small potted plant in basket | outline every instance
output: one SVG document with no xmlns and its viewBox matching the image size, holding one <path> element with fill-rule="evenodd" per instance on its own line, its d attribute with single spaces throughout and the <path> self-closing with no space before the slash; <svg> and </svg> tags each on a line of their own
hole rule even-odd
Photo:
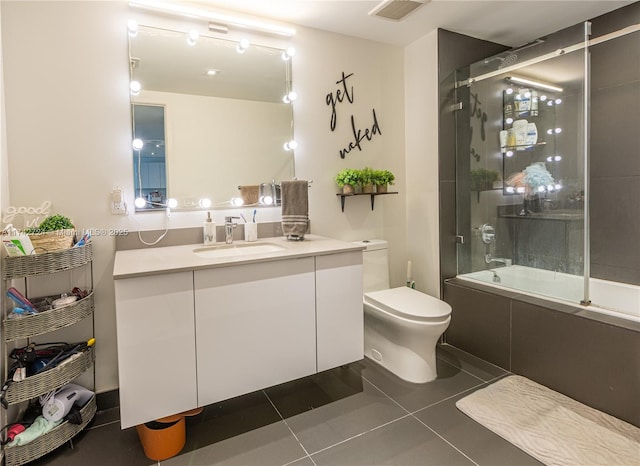
<svg viewBox="0 0 640 466">
<path fill-rule="evenodd" d="M 374 177 L 374 183 L 376 184 L 377 188 L 376 188 L 378 193 L 386 193 L 388 190 L 388 185 L 393 185 L 395 181 L 395 177 L 393 173 L 387 170 L 376 170 Z"/>
<path fill-rule="evenodd" d="M 34 248 L 35 254 L 46 252 L 67 249 L 73 246 L 75 234 L 75 227 L 72 221 L 67 217 L 58 214 L 47 217 L 43 220 L 38 227 L 25 229 L 24 233 L 28 234 L 30 240 Z"/>
<path fill-rule="evenodd" d="M 355 187 L 361 183 L 361 174 L 359 170 L 347 168 L 348 169 L 344 169 L 338 173 L 335 180 L 340 188 L 341 186 L 343 194 L 353 194 L 355 191 Z"/>
<path fill-rule="evenodd" d="M 374 191 L 375 170 L 374 170 L 369 167 L 365 167 L 360 171 L 362 188 L 362 193 L 373 193 Z"/>
</svg>

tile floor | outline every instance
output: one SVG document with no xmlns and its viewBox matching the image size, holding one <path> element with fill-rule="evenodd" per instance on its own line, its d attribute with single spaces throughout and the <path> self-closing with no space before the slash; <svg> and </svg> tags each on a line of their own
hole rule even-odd
<svg viewBox="0 0 640 466">
<path fill-rule="evenodd" d="M 367 359 L 350 365 L 208 406 L 200 415 L 187 419 L 187 443 L 179 455 L 158 464 L 170 466 L 194 465 L 289 465 L 293 466 L 334 465 L 492 465 L 540 465 L 536 460 L 461 413 L 454 405 L 457 400 L 505 375 L 506 371 L 447 345 L 438 348 L 438 380 L 420 385 L 404 382 Z M 145 457 L 135 429 L 121 430 L 116 409 L 99 412 L 90 426 L 75 438 L 73 449 L 67 444 L 31 464 L 39 466 L 73 466 L 88 465 L 149 466 L 157 463 Z"/>
</svg>

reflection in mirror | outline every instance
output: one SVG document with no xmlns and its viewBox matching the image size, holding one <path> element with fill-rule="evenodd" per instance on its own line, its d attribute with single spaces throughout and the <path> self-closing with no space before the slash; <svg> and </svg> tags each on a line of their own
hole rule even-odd
<svg viewBox="0 0 640 466">
<path fill-rule="evenodd" d="M 178 200 L 178 210 L 204 207 L 209 200 L 215 208 L 235 207 L 241 198 L 239 186 L 257 187 L 264 183 L 275 183 L 295 177 L 293 151 L 284 147 L 293 138 L 292 108 L 288 96 L 295 98 L 291 85 L 291 60 L 283 60 L 283 50 L 251 44 L 241 53 L 237 42 L 200 35 L 196 40 L 182 32 L 139 25 L 137 34 L 129 37 L 130 45 L 131 81 L 139 83 L 139 89 L 131 87 L 133 134 L 144 141 L 143 149 L 134 152 L 134 165 L 136 196 L 147 201 L 140 210 L 154 209 L 148 201 L 162 203 L 169 197 Z"/>
<path fill-rule="evenodd" d="M 134 187 L 136 196 L 147 201 L 143 208 L 160 208 L 167 198 L 165 152 L 165 129 L 164 106 L 154 105 L 132 104 L 132 111 L 134 126 L 134 139 L 140 139 L 143 144 L 141 149 L 134 149 Z"/>
</svg>

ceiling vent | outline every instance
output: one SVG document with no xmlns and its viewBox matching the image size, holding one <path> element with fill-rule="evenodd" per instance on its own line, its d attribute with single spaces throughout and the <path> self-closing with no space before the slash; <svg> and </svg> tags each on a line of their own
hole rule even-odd
<svg viewBox="0 0 640 466">
<path fill-rule="evenodd" d="M 411 0 L 383 0 L 381 3 L 371 10 L 368 15 L 377 17 L 388 20 L 399 21 L 403 19 L 418 8 L 431 0 L 421 0 L 417 1 Z"/>
</svg>

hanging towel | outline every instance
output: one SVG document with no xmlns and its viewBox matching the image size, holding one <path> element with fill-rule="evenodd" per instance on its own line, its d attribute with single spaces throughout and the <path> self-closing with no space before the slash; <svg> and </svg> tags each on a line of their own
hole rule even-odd
<svg viewBox="0 0 640 466">
<path fill-rule="evenodd" d="M 243 201 L 243 205 L 253 205 L 258 203 L 259 193 L 259 185 L 246 185 L 244 186 L 239 186 L 240 193 L 240 197 L 241 197 Z"/>
<path fill-rule="evenodd" d="M 296 180 L 292 181 L 281 181 L 282 211 L 282 222 L 283 234 L 290 240 L 303 240 L 308 227 L 308 181 L 304 180 Z"/>
</svg>

